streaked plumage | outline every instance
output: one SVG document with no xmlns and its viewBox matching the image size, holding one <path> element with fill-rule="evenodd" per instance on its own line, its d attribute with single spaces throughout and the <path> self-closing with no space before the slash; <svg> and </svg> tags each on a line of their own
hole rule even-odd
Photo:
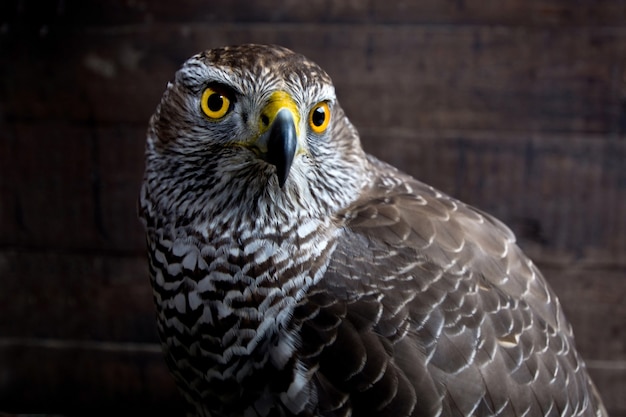
<svg viewBox="0 0 626 417">
<path fill-rule="evenodd" d="M 512 232 L 497 220 L 422 183 L 363 152 L 357 133 L 340 108 L 329 75 L 305 57 L 276 46 L 246 45 L 207 51 L 189 59 L 171 81 L 149 125 L 145 174 L 139 210 L 146 227 L 151 276 L 166 361 L 190 406 L 190 416 L 604 416 L 606 412 L 574 344 L 572 332 L 556 297 L 534 265 L 516 245 Z"/>
</svg>

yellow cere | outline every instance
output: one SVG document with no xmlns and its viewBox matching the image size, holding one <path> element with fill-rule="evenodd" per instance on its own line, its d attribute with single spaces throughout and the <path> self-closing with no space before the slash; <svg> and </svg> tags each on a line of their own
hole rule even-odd
<svg viewBox="0 0 626 417">
<path fill-rule="evenodd" d="M 224 94 L 209 87 L 203 91 L 201 102 L 201 108 L 205 115 L 211 119 L 215 120 L 220 119 L 226 115 L 230 109 L 230 99 Z"/>
<path fill-rule="evenodd" d="M 279 110 L 286 108 L 293 114 L 297 137 L 300 137 L 300 113 L 296 104 L 292 97 L 287 93 L 283 91 L 276 91 L 271 95 L 268 103 L 263 110 L 259 122 L 261 132 L 266 131 L 272 124 Z"/>
</svg>

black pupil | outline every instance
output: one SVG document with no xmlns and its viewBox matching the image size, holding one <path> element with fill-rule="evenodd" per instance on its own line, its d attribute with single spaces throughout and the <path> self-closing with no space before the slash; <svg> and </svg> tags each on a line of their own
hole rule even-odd
<svg viewBox="0 0 626 417">
<path fill-rule="evenodd" d="M 322 125 L 324 122 L 326 117 L 326 113 L 324 109 L 322 107 L 318 107 L 313 111 L 311 119 L 313 124 L 318 127 Z"/>
<path fill-rule="evenodd" d="M 212 111 L 217 111 L 221 110 L 223 106 L 224 100 L 222 95 L 217 93 L 213 93 L 208 97 L 207 102 L 207 107 Z"/>
</svg>

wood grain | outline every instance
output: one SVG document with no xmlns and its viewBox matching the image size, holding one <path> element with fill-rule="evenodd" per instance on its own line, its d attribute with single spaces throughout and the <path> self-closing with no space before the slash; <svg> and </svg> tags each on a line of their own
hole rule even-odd
<svg viewBox="0 0 626 417">
<path fill-rule="evenodd" d="M 184 405 L 164 364 L 158 345 L 143 345 L 112 343 L 76 343 L 71 340 L 39 340 L 17 341 L 13 344 L 5 343 L 0 346 L 0 364 L 3 368 L 3 378 L 11 380 L 10 384 L 0 384 L 0 403 L 4 412 L 39 414 L 56 414 L 100 416 L 127 415 L 184 416 Z"/>
<path fill-rule="evenodd" d="M 316 25 L 230 24 L 206 25 L 198 24 L 182 25 L 126 26 L 114 31 L 101 28 L 65 33 L 66 28 L 51 28 L 49 34 L 33 41 L 30 52 L 25 54 L 21 37 L 8 42 L 2 75 L 6 104 L 6 117 L 11 120 L 67 120 L 84 123 L 146 123 L 168 81 L 181 63 L 192 54 L 208 48 L 228 44 L 251 42 L 283 44 L 311 57 L 329 72 L 337 86 L 340 99 L 354 123 L 362 129 L 389 127 L 432 130 L 491 130 L 504 131 L 590 133 L 622 136 L 626 124 L 622 111 L 626 90 L 623 77 L 626 64 L 620 58 L 626 50 L 626 34 L 616 29 L 596 30 L 468 26 L 432 26 L 330 25 L 321 30 Z M 39 57 L 33 64 L 31 53 Z"/>
<path fill-rule="evenodd" d="M 610 0 L 590 0 L 573 2 L 566 0 L 536 0 L 523 2 L 518 0 L 467 2 L 455 0 L 425 0 L 418 2 L 394 1 L 381 2 L 374 0 L 350 1 L 309 0 L 304 7 L 300 2 L 278 2 L 274 0 L 259 0 L 252 2 L 244 0 L 180 0 L 175 2 L 157 1 L 92 0 L 88 2 L 79 0 L 53 1 L 42 4 L 35 0 L 5 2 L 5 14 L 23 24 L 41 22 L 58 22 L 66 24 L 109 26 L 159 22 L 178 23 L 200 22 L 213 24 L 227 22 L 317 23 L 366 24 L 381 23 L 393 25 L 402 24 L 482 24 L 545 26 L 622 26 L 626 18 L 626 7 L 623 2 Z"/>
</svg>

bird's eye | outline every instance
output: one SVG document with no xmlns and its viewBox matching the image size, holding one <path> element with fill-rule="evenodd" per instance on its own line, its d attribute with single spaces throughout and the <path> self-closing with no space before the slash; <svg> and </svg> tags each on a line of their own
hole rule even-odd
<svg viewBox="0 0 626 417">
<path fill-rule="evenodd" d="M 309 115 L 309 124 L 312 130 L 316 133 L 321 133 L 325 131 L 328 126 L 330 119 L 330 110 L 328 104 L 325 102 L 321 102 L 314 106 Z"/>
<path fill-rule="evenodd" d="M 207 87 L 203 92 L 201 100 L 201 108 L 205 115 L 211 119 L 219 119 L 225 116 L 231 108 L 231 101 L 225 94 L 211 87 Z"/>
</svg>

